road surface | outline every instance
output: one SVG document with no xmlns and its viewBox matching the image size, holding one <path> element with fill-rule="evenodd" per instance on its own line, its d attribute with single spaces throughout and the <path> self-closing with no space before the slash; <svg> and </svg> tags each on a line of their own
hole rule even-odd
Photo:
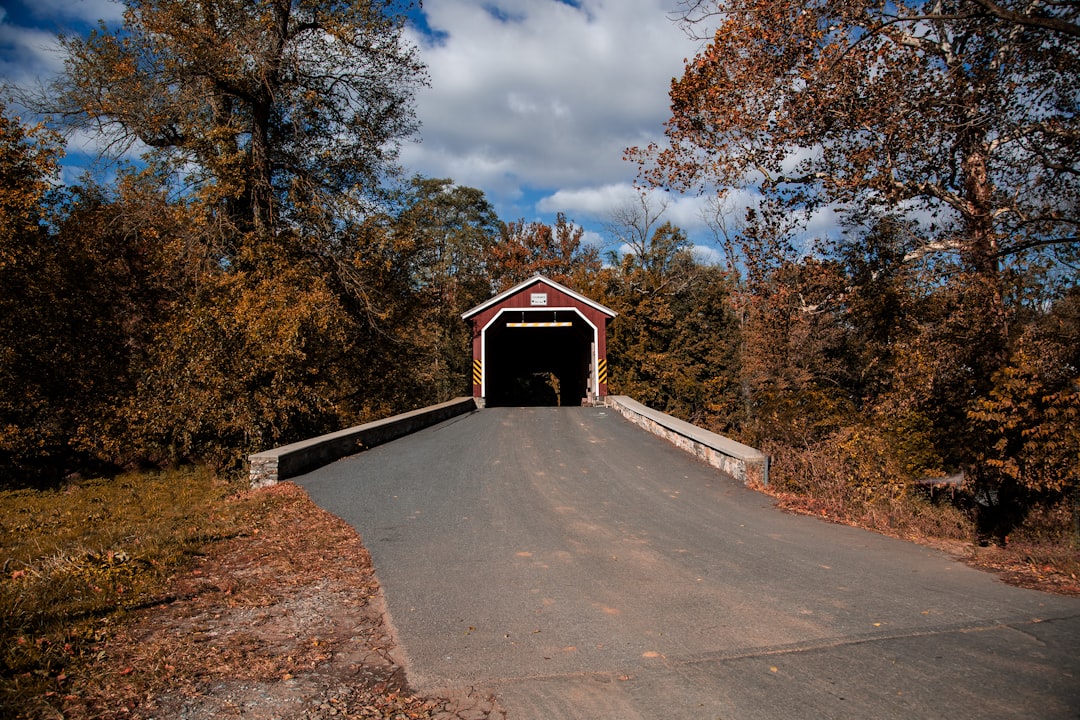
<svg viewBox="0 0 1080 720">
<path fill-rule="evenodd" d="M 315 501 L 357 528 L 373 557 L 412 685 L 422 692 L 477 685 L 497 693 L 512 720 L 859 718 L 1080 718 L 1080 600 L 1015 588 L 927 547 L 776 510 L 770 501 L 603 408 L 494 408 L 471 413 L 297 478 Z"/>
</svg>

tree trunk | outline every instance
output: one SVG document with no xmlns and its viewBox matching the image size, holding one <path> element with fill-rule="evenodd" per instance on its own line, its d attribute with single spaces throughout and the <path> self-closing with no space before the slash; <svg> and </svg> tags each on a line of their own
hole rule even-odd
<svg viewBox="0 0 1080 720">
<path fill-rule="evenodd" d="M 273 16 L 267 31 L 268 46 L 264 55 L 263 76 L 252 100 L 251 159 L 249 182 L 251 197 L 253 230 L 258 238 L 265 239 L 272 233 L 274 215 L 273 208 L 272 159 L 269 151 L 271 139 L 272 109 L 275 100 L 274 91 L 281 88 L 279 80 L 283 50 L 288 38 L 291 9 L 290 0 L 276 0 L 273 5 Z"/>
<path fill-rule="evenodd" d="M 988 171 L 988 151 L 985 146 L 985 130 L 972 130 L 962 136 L 963 159 L 961 163 L 962 187 L 966 205 L 963 212 L 965 238 L 963 243 L 965 263 L 974 274 L 981 288 L 974 296 L 986 304 L 984 318 L 984 381 L 989 382 L 993 374 L 1006 362 L 1008 355 L 1008 321 L 999 256 L 999 244 L 993 220 L 993 184 Z"/>
<path fill-rule="evenodd" d="M 249 174 L 249 187 L 251 202 L 251 219 L 254 232 L 260 241 L 270 236 L 273 221 L 272 202 L 272 171 L 269 150 L 270 107 L 268 102 L 260 102 L 252 108 L 251 150 L 251 164 Z"/>
</svg>

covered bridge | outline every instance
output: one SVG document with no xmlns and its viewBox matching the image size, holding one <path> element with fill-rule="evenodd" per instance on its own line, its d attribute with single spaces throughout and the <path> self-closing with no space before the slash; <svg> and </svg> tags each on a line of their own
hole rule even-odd
<svg viewBox="0 0 1080 720">
<path fill-rule="evenodd" d="M 616 316 L 615 312 L 541 275 L 537 275 L 464 313 L 462 318 L 471 324 L 473 341 L 473 395 L 479 405 L 579 405 L 607 395 L 606 335 L 608 322 Z"/>
</svg>

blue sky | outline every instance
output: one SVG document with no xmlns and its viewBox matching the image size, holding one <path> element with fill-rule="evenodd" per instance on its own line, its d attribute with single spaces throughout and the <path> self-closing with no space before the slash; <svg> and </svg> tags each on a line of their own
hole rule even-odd
<svg viewBox="0 0 1080 720">
<path fill-rule="evenodd" d="M 410 173 L 453 178 L 457 183 L 482 189 L 503 219 L 550 220 L 560 211 L 596 234 L 615 207 L 632 200 L 636 166 L 621 159 L 624 148 L 661 139 L 668 112 L 667 88 L 697 47 L 669 17 L 676 0 L 425 0 L 409 34 L 429 67 L 431 87 L 419 91 L 415 102 L 422 125 L 420 141 L 403 146 L 400 160 Z M 112 0 L 5 0 L 0 18 L 0 77 L 22 84 L 46 78 L 61 67 L 62 60 L 55 50 L 56 31 L 85 32 L 97 18 L 118 21 L 123 7 Z M 702 198 L 670 197 L 664 216 L 703 241 L 706 235 L 701 218 Z M 86 138 L 74 138 L 70 162 L 74 167 L 88 160 L 78 150 L 93 151 Z"/>
</svg>

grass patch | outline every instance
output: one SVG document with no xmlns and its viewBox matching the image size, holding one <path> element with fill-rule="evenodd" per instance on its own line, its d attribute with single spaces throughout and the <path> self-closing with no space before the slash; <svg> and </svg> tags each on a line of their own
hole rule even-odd
<svg viewBox="0 0 1080 720">
<path fill-rule="evenodd" d="M 112 628 L 128 611 L 161 601 L 169 579 L 209 541 L 243 532 L 245 504 L 225 501 L 239 488 L 220 481 L 208 470 L 193 468 L 75 482 L 57 490 L 0 490 L 0 717 L 46 717 L 47 699 L 65 693 L 73 673 L 95 661 Z"/>
</svg>

